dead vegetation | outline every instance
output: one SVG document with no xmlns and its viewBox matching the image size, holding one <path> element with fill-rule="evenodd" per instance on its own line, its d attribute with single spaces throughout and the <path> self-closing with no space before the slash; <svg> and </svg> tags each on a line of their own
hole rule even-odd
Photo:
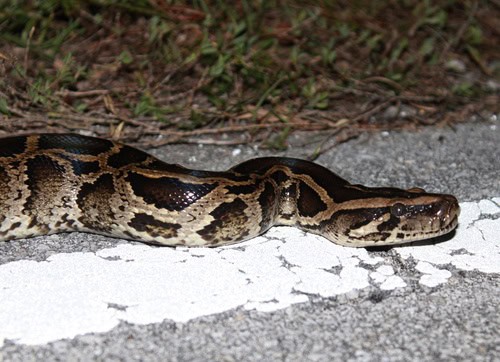
<svg viewBox="0 0 500 362">
<path fill-rule="evenodd" d="M 147 147 L 176 142 L 227 144 L 256 142 L 266 147 L 286 148 L 288 135 L 295 130 L 323 131 L 340 142 L 362 132 L 386 129 L 412 129 L 431 124 L 451 125 L 474 116 L 480 119 L 498 111 L 500 3 L 492 1 L 322 1 L 245 1 L 227 2 L 213 1 L 171 2 L 162 0 L 138 1 L 97 0 L 83 2 L 72 0 L 43 2 L 4 1 L 0 11 L 0 131 L 4 134 L 35 132 L 80 132 L 119 139 Z"/>
</svg>

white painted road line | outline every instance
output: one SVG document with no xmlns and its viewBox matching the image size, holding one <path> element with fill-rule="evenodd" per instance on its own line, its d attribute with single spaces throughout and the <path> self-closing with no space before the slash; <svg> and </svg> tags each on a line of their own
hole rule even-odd
<svg viewBox="0 0 500 362">
<path fill-rule="evenodd" d="M 132 323 L 145 324 L 159 322 L 166 319 L 182 322 L 201 316 L 218 313 L 239 307 L 270 311 L 308 300 L 309 293 L 327 297 L 365 288 L 371 285 L 384 290 L 403 288 L 407 285 L 404 276 L 397 275 L 387 259 L 370 255 L 366 250 L 340 247 L 320 237 L 302 232 L 295 228 L 279 227 L 271 230 L 264 236 L 239 245 L 214 249 L 160 248 L 137 244 L 126 244 L 94 253 L 73 253 L 53 255 L 45 261 L 17 261 L 0 265 L 0 345 L 7 339 L 26 344 L 41 344 L 86 333 L 108 331 L 122 320 Z M 416 262 L 415 275 L 423 286 L 433 287 L 447 282 L 453 274 L 442 267 L 449 265 L 462 270 L 475 270 L 485 273 L 500 273 L 500 197 L 461 204 L 462 211 L 458 230 L 452 239 L 440 244 L 393 248 L 404 259 L 412 258 Z"/>
</svg>

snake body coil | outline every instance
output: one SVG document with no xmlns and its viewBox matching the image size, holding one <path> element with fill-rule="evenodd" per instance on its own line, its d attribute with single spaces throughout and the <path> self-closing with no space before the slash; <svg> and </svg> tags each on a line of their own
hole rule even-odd
<svg viewBox="0 0 500 362">
<path fill-rule="evenodd" d="M 107 140 L 71 134 L 41 134 L 0 139 L 0 240 L 16 239 L 63 232 L 80 231 L 165 245 L 215 246 L 239 242 L 259 235 L 274 225 L 292 225 L 323 236 L 336 243 L 353 247 L 395 244 L 434 237 L 447 233 L 456 227 L 459 211 L 457 199 L 450 195 L 426 193 L 422 189 L 370 188 L 349 183 L 322 166 L 304 160 L 276 157 L 257 158 L 242 163 L 225 172 L 198 171 L 163 162 L 137 149 Z"/>
</svg>

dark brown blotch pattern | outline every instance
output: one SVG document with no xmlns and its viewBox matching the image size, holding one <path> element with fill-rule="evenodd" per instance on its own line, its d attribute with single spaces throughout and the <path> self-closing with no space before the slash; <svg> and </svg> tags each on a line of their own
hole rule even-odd
<svg viewBox="0 0 500 362">
<path fill-rule="evenodd" d="M 245 184 L 241 185 L 237 184 L 236 185 L 232 185 L 226 186 L 228 193 L 238 195 L 238 196 L 242 195 L 246 195 L 254 193 L 256 190 L 255 184 Z"/>
<path fill-rule="evenodd" d="M 128 146 L 123 146 L 118 153 L 112 154 L 108 159 L 108 165 L 115 168 L 120 168 L 128 165 L 140 163 L 144 162 L 144 161 L 150 157 L 147 153 L 143 152 Z"/>
<path fill-rule="evenodd" d="M 297 201 L 297 206 L 298 212 L 300 216 L 308 217 L 312 217 L 323 211 L 327 210 L 327 205 L 323 202 L 318 192 L 302 181 L 299 185 L 299 195 Z"/>
<path fill-rule="evenodd" d="M 62 189 L 63 191 L 66 180 L 66 168 L 56 159 L 46 156 L 39 155 L 30 159 L 26 163 L 26 184 L 29 190 L 29 195 L 24 203 L 23 208 L 26 212 L 34 216 L 41 224 L 43 218 L 50 218 L 51 208 L 56 207 L 55 202 L 60 201 L 57 196 Z"/>
<path fill-rule="evenodd" d="M 0 157 L 11 157 L 25 152 L 27 143 L 27 137 L 23 136 L 15 137 L 4 138 L 0 139 Z"/>
<path fill-rule="evenodd" d="M 151 204 L 158 208 L 173 211 L 181 211 L 195 203 L 216 188 L 219 184 L 215 183 L 210 183 L 196 184 L 184 182 L 177 178 L 170 177 L 152 178 L 146 177 L 136 173 L 132 172 L 128 174 L 127 178 L 135 194 L 143 198 L 146 203 Z"/>
<path fill-rule="evenodd" d="M 129 226 L 140 232 L 145 232 L 149 233 L 152 237 L 156 237 L 171 238 L 177 237 L 177 230 L 181 228 L 181 225 L 164 222 L 153 217 L 153 216 L 141 213 L 135 215 L 133 219 L 128 223 Z"/>
<path fill-rule="evenodd" d="M 113 197 L 116 195 L 112 176 L 109 174 L 104 174 L 91 183 L 84 183 L 81 188 L 78 194 L 77 201 L 79 208 L 83 211 L 83 215 L 78 220 L 87 228 L 97 231 L 111 233 L 113 229 L 112 224 L 114 217 L 114 213 L 111 206 Z"/>
<path fill-rule="evenodd" d="M 210 244 L 230 243 L 244 239 L 249 233 L 247 222 L 248 222 L 248 218 L 245 213 L 245 209 L 249 206 L 242 200 L 236 197 L 235 201 L 223 203 L 212 211 L 210 214 L 214 219 L 210 224 L 206 226 L 197 233 Z"/>
<path fill-rule="evenodd" d="M 91 161 L 87 162 L 74 159 L 71 159 L 70 161 L 72 169 L 75 175 L 79 176 L 84 175 L 100 172 L 101 169 L 98 161 Z"/>
</svg>

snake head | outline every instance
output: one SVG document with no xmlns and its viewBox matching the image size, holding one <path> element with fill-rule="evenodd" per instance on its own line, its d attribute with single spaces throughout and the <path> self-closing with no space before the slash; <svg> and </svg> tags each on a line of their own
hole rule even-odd
<svg viewBox="0 0 500 362">
<path fill-rule="evenodd" d="M 437 194 L 431 194 L 421 193 L 419 197 L 409 199 L 404 203 L 396 200 L 389 208 L 389 214 L 382 219 L 388 219 L 382 223 L 376 228 L 381 232 L 386 231 L 391 232 L 391 240 L 404 242 L 409 241 L 413 241 L 431 238 L 443 235 L 451 231 L 457 226 L 460 209 L 457 199 L 453 195 Z M 395 222 L 395 226 L 391 225 Z"/>
<path fill-rule="evenodd" d="M 344 200 L 337 211 L 333 213 L 329 223 L 323 223 L 323 234 L 329 235 L 330 239 L 347 246 L 370 246 L 391 245 L 432 238 L 445 234 L 451 231 L 457 226 L 460 210 L 457 199 L 453 195 L 427 193 L 421 189 L 404 190 L 392 188 L 367 188 L 357 185 L 352 185 L 353 189 L 360 191 L 356 199 L 356 192 L 351 191 L 350 200 Z"/>
</svg>

